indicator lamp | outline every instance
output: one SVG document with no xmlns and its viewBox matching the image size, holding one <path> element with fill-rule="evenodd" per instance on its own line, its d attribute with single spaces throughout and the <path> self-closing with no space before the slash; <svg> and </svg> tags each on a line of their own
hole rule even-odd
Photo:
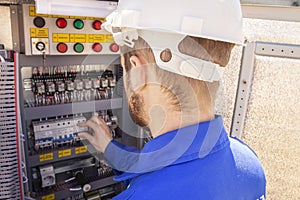
<svg viewBox="0 0 300 200">
<path fill-rule="evenodd" d="M 73 26 L 77 29 L 82 29 L 84 26 L 84 22 L 80 19 L 76 19 L 75 21 L 74 19 Z"/>
</svg>

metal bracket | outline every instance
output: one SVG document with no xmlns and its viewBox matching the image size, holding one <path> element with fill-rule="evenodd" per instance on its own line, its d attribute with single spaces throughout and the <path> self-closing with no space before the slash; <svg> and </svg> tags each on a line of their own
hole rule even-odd
<svg viewBox="0 0 300 200">
<path fill-rule="evenodd" d="M 273 43 L 260 42 L 256 42 L 257 46 L 256 44 L 255 53 L 256 55 L 265 56 L 277 57 L 290 58 L 300 59 L 300 45 L 287 44 Z"/>
<path fill-rule="evenodd" d="M 240 71 L 239 80 L 238 86 L 235 106 L 231 128 L 231 136 L 239 138 L 241 138 L 245 120 L 248 103 L 249 98 L 250 94 L 250 87 L 251 87 L 254 68 L 255 51 L 256 43 L 247 43 L 245 48 L 243 52 L 242 63 Z"/>
<path fill-rule="evenodd" d="M 231 136 L 241 139 L 244 127 L 248 105 L 251 90 L 251 86 L 253 82 L 253 77 L 255 57 L 256 55 L 263 56 L 278 57 L 287 58 L 300 59 L 300 45 L 284 44 L 277 43 L 255 42 L 250 42 L 252 43 L 247 43 L 243 53 L 242 62 L 240 71 L 239 80 L 236 98 L 235 105 L 231 127 Z"/>
</svg>

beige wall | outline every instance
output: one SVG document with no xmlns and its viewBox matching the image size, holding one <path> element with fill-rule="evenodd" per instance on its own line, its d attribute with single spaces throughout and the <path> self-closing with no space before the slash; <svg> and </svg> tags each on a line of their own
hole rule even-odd
<svg viewBox="0 0 300 200">
<path fill-rule="evenodd" d="M 263 164 L 267 178 L 267 199 L 278 200 L 288 199 L 291 200 L 296 200 L 300 199 L 300 100 L 300 59 L 291 59 L 264 57 L 257 56 L 255 62 L 254 76 L 250 96 L 244 131 L 243 132 L 243 140 L 254 149 Z M 249 41 L 262 41 L 280 43 L 288 43 L 300 45 L 300 23 L 275 21 L 251 19 L 244 19 L 244 33 Z M 234 103 L 234 97 L 237 85 L 238 67 L 241 57 L 241 47 L 237 47 L 234 51 L 229 67 L 226 69 L 225 80 L 225 85 L 227 96 L 223 98 L 227 104 L 227 114 L 225 114 L 225 125 L 228 130 L 230 126 Z"/>
<path fill-rule="evenodd" d="M 0 6 L 0 40 L 0 44 L 4 44 L 7 49 L 12 49 L 12 38 L 11 25 L 10 14 L 10 10 L 8 6 Z"/>
</svg>

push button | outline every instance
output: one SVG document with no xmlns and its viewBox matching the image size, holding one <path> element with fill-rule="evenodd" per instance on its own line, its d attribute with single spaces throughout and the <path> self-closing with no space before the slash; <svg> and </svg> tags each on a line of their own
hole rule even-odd
<svg viewBox="0 0 300 200">
<path fill-rule="evenodd" d="M 115 43 L 114 43 L 110 45 L 110 50 L 113 52 L 118 52 L 119 50 L 119 45 L 118 45 Z"/>
<path fill-rule="evenodd" d="M 64 43 L 61 43 L 57 44 L 57 51 L 61 53 L 65 53 L 68 49 L 68 46 Z"/>
<path fill-rule="evenodd" d="M 95 30 L 101 30 L 101 28 L 102 22 L 98 20 L 96 20 L 92 23 L 94 24 L 92 25 Z"/>
<path fill-rule="evenodd" d="M 74 46 L 74 51 L 78 53 L 79 53 L 83 52 L 84 48 L 83 44 L 79 43 L 76 43 Z"/>
<path fill-rule="evenodd" d="M 84 22 L 80 19 L 76 19 L 73 23 L 74 27 L 77 29 L 82 29 L 84 26 Z"/>
<path fill-rule="evenodd" d="M 96 52 L 101 52 L 102 50 L 102 45 L 99 43 L 94 43 L 92 47 L 92 49 Z"/>
<path fill-rule="evenodd" d="M 67 26 L 67 22 L 66 19 L 62 18 L 58 18 L 56 21 L 56 24 L 58 28 L 65 28 Z"/>
<path fill-rule="evenodd" d="M 33 21 L 34 25 L 39 28 L 43 28 L 44 27 L 46 22 L 45 21 L 42 17 L 35 17 Z"/>
</svg>

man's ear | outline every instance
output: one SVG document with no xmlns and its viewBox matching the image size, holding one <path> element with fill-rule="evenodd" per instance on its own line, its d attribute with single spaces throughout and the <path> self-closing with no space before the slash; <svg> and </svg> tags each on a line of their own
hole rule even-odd
<svg viewBox="0 0 300 200">
<path fill-rule="evenodd" d="M 136 56 L 131 56 L 130 59 L 131 66 L 132 68 L 136 67 L 140 67 L 142 64 L 142 62 L 140 58 Z"/>
<path fill-rule="evenodd" d="M 147 75 L 147 74 L 144 67 L 142 66 L 144 65 L 143 60 L 142 60 L 137 56 L 131 56 L 129 61 L 130 61 L 131 66 L 130 75 L 131 78 L 130 79 L 131 86 L 133 90 L 137 90 L 141 88 L 146 85 Z"/>
</svg>

